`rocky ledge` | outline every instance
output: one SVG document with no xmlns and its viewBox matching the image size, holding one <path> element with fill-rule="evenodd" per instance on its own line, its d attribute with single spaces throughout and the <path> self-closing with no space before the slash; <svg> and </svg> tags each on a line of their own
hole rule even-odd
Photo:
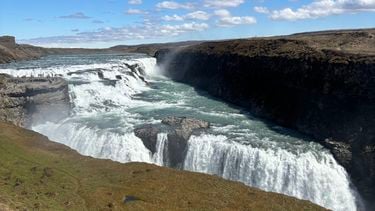
<svg viewBox="0 0 375 211">
<path fill-rule="evenodd" d="M 351 176 L 354 183 L 360 191 L 361 195 L 371 203 L 375 197 L 375 41 L 375 30 L 357 30 L 308 33 L 282 37 L 248 39 L 214 42 L 208 42 L 176 50 L 167 49 L 157 51 L 156 56 L 159 64 L 164 66 L 170 77 L 177 81 L 187 83 L 214 96 L 245 108 L 254 114 L 273 121 L 281 125 L 292 128 L 311 136 L 330 149 L 336 158 L 347 170 Z"/>
<path fill-rule="evenodd" d="M 0 121 L 7 121 L 19 126 L 28 127 L 33 123 L 45 121 L 57 121 L 69 114 L 70 107 L 68 89 L 68 85 L 66 81 L 60 78 L 15 78 L 8 75 L 0 74 Z"/>
<path fill-rule="evenodd" d="M 196 132 L 206 129 L 210 127 L 209 123 L 205 121 L 191 118 L 183 117 L 167 117 L 162 120 L 161 124 L 149 125 L 144 125 L 139 127 L 135 129 L 135 135 L 141 139 L 146 147 L 154 154 L 157 150 L 156 147 L 158 139 L 158 134 L 164 133 L 167 134 L 167 147 L 166 151 L 168 156 L 164 156 L 164 161 L 169 167 L 180 168 L 185 158 L 187 150 L 187 143 L 191 135 Z"/>
</svg>

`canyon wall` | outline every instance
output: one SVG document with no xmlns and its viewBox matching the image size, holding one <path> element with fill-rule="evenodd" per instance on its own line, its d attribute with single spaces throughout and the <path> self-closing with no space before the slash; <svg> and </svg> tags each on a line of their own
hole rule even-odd
<svg viewBox="0 0 375 211">
<path fill-rule="evenodd" d="M 55 121 L 67 116 L 69 113 L 70 107 L 68 89 L 68 85 L 66 81 L 60 78 L 14 78 L 8 75 L 0 74 L 0 121 L 10 122 L 16 125 L 26 127 L 30 126 L 30 124 L 34 122 Z"/>
<path fill-rule="evenodd" d="M 366 53 L 361 53 L 358 48 L 362 43 L 357 41 L 362 39 L 369 43 L 375 43 L 374 35 L 368 32 L 348 32 L 343 35 L 338 34 L 319 36 L 308 35 L 308 39 L 302 35 L 286 37 L 262 39 L 237 40 L 217 42 L 209 42 L 176 50 L 167 49 L 158 51 L 155 55 L 160 65 L 165 67 L 166 73 L 174 80 L 192 85 L 198 89 L 204 91 L 213 96 L 240 106 L 258 116 L 297 130 L 314 138 L 331 150 L 337 160 L 346 168 L 363 197 L 369 201 L 375 198 L 375 141 L 375 55 L 371 50 L 371 46 L 366 48 Z M 327 43 L 336 42 L 327 48 Z"/>
</svg>

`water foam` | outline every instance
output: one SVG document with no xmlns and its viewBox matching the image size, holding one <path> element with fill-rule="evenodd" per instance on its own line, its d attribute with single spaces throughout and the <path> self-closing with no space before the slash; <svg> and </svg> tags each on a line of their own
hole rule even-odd
<svg viewBox="0 0 375 211">
<path fill-rule="evenodd" d="M 334 160 L 333 156 L 323 150 L 318 156 L 312 152 L 301 153 L 297 155 L 282 149 L 265 149 L 255 148 L 234 142 L 228 142 L 227 137 L 204 134 L 200 136 L 192 136 L 188 144 L 188 149 L 187 156 L 184 163 L 184 169 L 190 171 L 199 172 L 217 175 L 227 179 L 244 182 L 247 185 L 269 191 L 281 193 L 297 197 L 297 198 L 310 200 L 325 207 L 335 210 L 356 210 L 355 198 L 351 190 L 349 179 L 344 169 Z"/>
<path fill-rule="evenodd" d="M 155 103 L 135 98 L 137 94 L 150 90 L 143 78 L 153 81 L 158 72 L 155 58 L 137 58 L 135 59 L 110 60 L 110 62 L 81 65 L 61 65 L 44 68 L 0 69 L 0 72 L 20 77 L 25 76 L 49 76 L 60 75 L 69 81 L 69 91 L 73 108 L 73 116 L 58 123 L 49 122 L 39 125 L 34 125 L 32 129 L 49 137 L 50 139 L 66 145 L 85 155 L 100 158 L 110 159 L 121 162 L 144 162 L 165 165 L 167 160 L 168 135 L 163 133 L 157 135 L 156 151 L 153 155 L 133 133 L 134 127 L 140 124 L 158 122 L 148 115 L 156 109 L 172 109 L 184 107 L 184 111 L 196 111 L 197 107 L 186 107 L 193 96 L 184 96 L 185 92 L 178 90 L 168 91 L 162 94 L 166 96 L 178 98 L 174 103 L 168 98 Z M 309 200 L 328 208 L 335 210 L 356 210 L 354 194 L 350 187 L 350 182 L 344 169 L 336 162 L 331 154 L 323 150 L 310 150 L 306 149 L 295 152 L 288 150 L 293 143 L 288 143 L 286 147 L 281 147 L 281 143 L 271 141 L 267 138 L 259 138 L 259 135 L 254 133 L 254 125 L 247 125 L 246 129 L 236 125 L 214 126 L 212 132 L 245 137 L 262 146 L 257 147 L 241 142 L 230 141 L 227 135 L 215 135 L 205 134 L 198 136 L 192 136 L 188 142 L 187 155 L 182 167 L 186 170 L 218 175 L 231 180 L 240 181 L 248 185 Z M 198 108 L 197 114 L 213 118 L 237 118 L 236 123 L 242 114 L 217 111 L 205 110 Z M 127 65 L 139 65 L 145 74 L 138 71 L 132 71 Z M 163 81 L 173 89 L 174 83 L 170 81 Z M 142 109 L 145 115 L 130 112 Z M 99 70 L 102 74 L 102 78 L 97 75 Z M 190 95 L 197 95 L 193 91 Z"/>
</svg>

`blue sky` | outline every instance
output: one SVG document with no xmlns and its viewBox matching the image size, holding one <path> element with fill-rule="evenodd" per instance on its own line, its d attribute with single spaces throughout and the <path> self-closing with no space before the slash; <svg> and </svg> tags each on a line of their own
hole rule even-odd
<svg viewBox="0 0 375 211">
<path fill-rule="evenodd" d="M 185 0 L 165 1 L 159 0 L 153 1 L 145 0 L 30 0 L 0 0 L 0 35 L 15 35 L 18 42 L 51 47 L 107 47 L 119 44 L 133 44 L 190 40 L 205 40 L 238 38 L 289 34 L 298 32 L 319 30 L 375 27 L 375 0 Z"/>
</svg>

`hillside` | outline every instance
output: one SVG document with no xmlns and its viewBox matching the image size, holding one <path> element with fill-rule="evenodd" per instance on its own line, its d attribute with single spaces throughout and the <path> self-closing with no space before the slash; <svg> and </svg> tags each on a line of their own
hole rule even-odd
<svg viewBox="0 0 375 211">
<path fill-rule="evenodd" d="M 15 38 L 11 36 L 3 36 L 1 37 L 0 38 L 0 64 L 2 63 L 6 63 L 17 60 L 30 59 L 37 58 L 44 54 L 42 53 L 44 52 L 43 48 L 31 46 L 29 45 L 22 45 L 16 44 L 15 39 Z"/>
<path fill-rule="evenodd" d="M 221 209 L 236 210 L 325 210 L 307 201 L 302 201 L 279 194 L 265 192 L 251 188 L 239 183 L 227 181 L 214 176 L 210 176 L 196 173 L 185 172 L 139 163 L 122 164 L 106 160 L 99 160 L 82 156 L 70 149 L 62 145 L 54 143 L 39 134 L 4 123 L 0 123 L 0 208 L 52 210 L 172 210 L 180 209 L 209 210 Z"/>
<path fill-rule="evenodd" d="M 170 43 L 149 44 L 133 45 L 124 45 L 114 46 L 110 48 L 96 49 L 72 48 L 45 48 L 29 45 L 21 44 L 17 44 L 14 36 L 0 36 L 0 64 L 23 60 L 36 59 L 48 55 L 54 55 L 87 54 L 96 54 L 98 53 L 105 54 L 109 53 L 114 54 L 137 53 L 147 54 L 148 55 L 153 56 L 157 50 L 164 48 L 175 48 L 188 46 L 200 43 L 202 42 L 197 41 L 193 41 Z"/>
</svg>

